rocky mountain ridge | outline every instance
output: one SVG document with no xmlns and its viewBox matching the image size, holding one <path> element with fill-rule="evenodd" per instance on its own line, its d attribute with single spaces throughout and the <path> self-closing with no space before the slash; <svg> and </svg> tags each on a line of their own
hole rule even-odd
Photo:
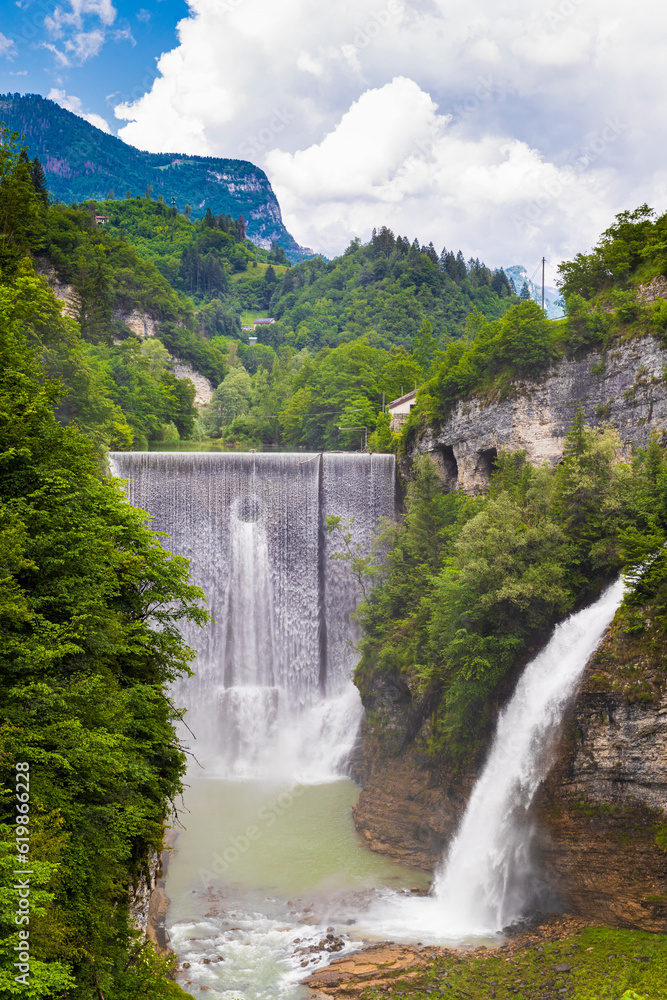
<svg viewBox="0 0 667 1000">
<path fill-rule="evenodd" d="M 248 161 L 174 153 L 154 154 L 139 150 L 104 132 L 40 95 L 0 94 L 0 122 L 24 137 L 30 158 L 38 157 L 44 167 L 48 188 L 54 198 L 70 203 L 91 199 L 104 200 L 112 190 L 119 197 L 125 197 L 127 192 L 143 196 L 149 189 L 155 198 L 161 195 L 169 206 L 174 199 L 179 212 L 189 203 L 193 218 L 202 217 L 208 207 L 214 213 L 245 217 L 249 239 L 267 250 L 274 241 L 285 249 L 291 259 L 298 260 L 312 255 L 312 251 L 299 245 L 284 227 L 280 206 L 264 171 Z"/>
</svg>

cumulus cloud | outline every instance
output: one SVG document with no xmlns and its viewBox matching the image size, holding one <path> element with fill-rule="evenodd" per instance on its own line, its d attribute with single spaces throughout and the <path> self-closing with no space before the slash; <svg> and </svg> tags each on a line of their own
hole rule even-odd
<svg viewBox="0 0 667 1000">
<path fill-rule="evenodd" d="M 16 54 L 16 47 L 13 39 L 9 38 L 0 31 L 0 57 L 13 58 Z"/>
<path fill-rule="evenodd" d="M 84 111 L 82 102 L 79 97 L 72 95 L 67 95 L 65 91 L 54 88 L 52 88 L 46 97 L 55 102 L 65 109 L 84 119 L 92 125 L 106 133 L 111 134 L 111 130 L 105 119 L 101 116 L 95 113 L 88 113 Z"/>
<path fill-rule="evenodd" d="M 441 116 L 431 98 L 412 81 L 399 77 L 382 88 L 367 91 L 342 118 L 338 126 L 319 143 L 293 154 L 275 149 L 267 156 L 267 167 L 284 210 L 286 221 L 298 240 L 335 254 L 355 235 L 368 235 L 373 226 L 387 224 L 408 238 L 433 239 L 454 249 L 461 247 L 498 265 L 516 259 L 517 252 L 530 259 L 543 253 L 557 258 L 572 232 L 581 233 L 580 213 L 587 213 L 593 237 L 606 222 L 608 174 L 603 168 L 585 171 L 580 159 L 558 167 L 521 140 L 501 135 L 471 138 L 451 116 Z M 611 129 L 607 142 L 618 138 Z M 381 125 L 391 119 L 391 131 Z"/>
<path fill-rule="evenodd" d="M 157 78 L 143 98 L 116 108 L 125 141 L 153 151 L 184 151 L 246 158 L 265 167 L 276 187 L 289 224 L 299 239 L 326 252 L 338 252 L 352 235 L 366 235 L 372 225 L 383 225 L 477 253 L 497 264 L 547 252 L 557 258 L 587 247 L 617 210 L 664 196 L 662 135 L 667 124 L 667 95 L 655 86 L 662 76 L 662 36 L 667 23 L 667 8 L 657 0 L 644 0 L 641 19 L 621 0 L 547 0 L 527 7 L 523 0 L 482 0 L 471 6 L 448 0 L 341 0 L 332 6 L 309 0 L 188 0 L 191 13 L 178 24 L 178 46 L 159 57 Z"/>
<path fill-rule="evenodd" d="M 82 64 L 97 55 L 105 42 L 107 30 L 115 21 L 117 12 L 110 0 L 70 0 L 67 6 L 57 5 L 51 14 L 46 16 L 44 22 L 46 30 L 51 39 L 62 41 L 59 48 L 54 42 L 42 43 L 42 47 L 51 52 L 60 66 L 69 66 L 73 63 Z"/>
</svg>

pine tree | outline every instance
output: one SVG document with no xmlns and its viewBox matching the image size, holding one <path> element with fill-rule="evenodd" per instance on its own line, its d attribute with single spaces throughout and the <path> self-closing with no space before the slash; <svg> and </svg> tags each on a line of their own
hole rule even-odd
<svg viewBox="0 0 667 1000">
<path fill-rule="evenodd" d="M 461 251 L 459 250 L 456 256 L 455 262 L 456 264 L 456 275 L 455 279 L 459 282 L 464 281 L 467 276 L 467 270 L 464 257 Z"/>
<path fill-rule="evenodd" d="M 0 267 L 13 271 L 23 255 L 40 248 L 43 225 L 40 201 L 32 182 L 32 165 L 25 150 L 17 150 L 18 133 L 10 134 L 8 129 L 2 127 L 0 134 L 2 141 L 0 148 Z"/>
<path fill-rule="evenodd" d="M 425 372 L 429 372 L 436 348 L 436 342 L 433 332 L 433 327 L 430 321 L 426 318 L 424 318 L 419 331 L 414 341 L 412 353 L 414 358 Z"/>
<path fill-rule="evenodd" d="M 35 157 L 32 162 L 31 167 L 31 181 L 38 198 L 45 206 L 48 205 L 48 192 L 45 174 L 43 167 L 39 159 Z"/>
</svg>

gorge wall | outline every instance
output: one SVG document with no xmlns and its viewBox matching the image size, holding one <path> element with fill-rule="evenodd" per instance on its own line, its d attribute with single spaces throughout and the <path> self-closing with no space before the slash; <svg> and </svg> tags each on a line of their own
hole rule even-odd
<svg viewBox="0 0 667 1000">
<path fill-rule="evenodd" d="M 639 639 L 627 636 L 620 620 L 616 620 L 587 668 L 580 690 L 567 718 L 552 770 L 538 797 L 537 817 L 540 828 L 539 855 L 543 870 L 566 910 L 595 922 L 667 931 L 667 712 L 666 673 L 659 647 L 652 646 L 650 634 Z M 415 709 L 408 684 L 384 676 L 376 684 L 367 707 L 370 713 L 364 725 L 364 784 L 355 812 L 355 822 L 369 848 L 426 871 L 434 871 L 457 827 L 483 759 L 483 753 L 458 775 L 426 754 L 424 747 L 428 721 L 413 740 L 409 736 Z"/>
<path fill-rule="evenodd" d="M 538 795 L 537 820 L 540 827 L 539 851 L 542 868 L 566 910 L 592 921 L 667 931 L 667 676 L 659 636 L 648 617 L 629 629 L 620 611 L 587 670 L 567 719 L 550 776 Z M 401 467 L 408 477 L 415 458 L 426 453 L 435 461 L 446 486 L 476 493 L 485 488 L 495 456 L 502 449 L 525 450 L 531 463 L 558 462 L 564 440 L 579 402 L 591 424 L 614 423 L 625 446 L 646 444 L 651 432 L 667 430 L 667 350 L 653 337 L 623 343 L 603 356 L 598 352 L 558 362 L 544 379 L 518 387 L 514 395 L 501 401 L 463 401 L 438 428 L 429 428 L 416 438 Z M 458 773 L 425 752 L 430 721 L 411 688 L 410 676 L 376 672 L 365 692 L 363 787 L 355 812 L 355 824 L 371 849 L 426 871 L 434 871 L 455 831 L 484 758 L 484 749 Z"/>
<path fill-rule="evenodd" d="M 578 405 L 582 405 L 587 420 L 592 426 L 611 421 L 615 425 L 625 446 L 645 445 L 652 431 L 667 429 L 667 349 L 654 337 L 642 337 L 622 343 L 605 352 L 593 351 L 578 358 L 566 358 L 553 365 L 547 375 L 532 382 L 519 383 L 510 397 L 500 400 L 471 399 L 459 402 L 447 419 L 435 428 L 427 428 L 415 438 L 403 463 L 403 473 L 409 475 L 414 458 L 427 453 L 438 466 L 443 479 L 450 488 L 458 487 L 472 493 L 485 489 L 496 454 L 502 449 L 513 451 L 525 450 L 530 461 L 537 464 L 547 461 L 554 464 L 561 458 L 565 438 Z"/>
</svg>

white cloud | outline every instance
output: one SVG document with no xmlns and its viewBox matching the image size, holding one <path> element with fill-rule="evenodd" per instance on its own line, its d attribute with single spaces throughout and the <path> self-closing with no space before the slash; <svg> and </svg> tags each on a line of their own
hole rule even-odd
<svg viewBox="0 0 667 1000">
<path fill-rule="evenodd" d="M 559 167 L 544 160 L 537 151 L 521 140 L 498 136 L 469 137 L 450 117 L 440 115 L 431 99 L 412 81 L 399 77 L 382 88 L 367 91 L 343 117 L 339 125 L 320 143 L 293 154 L 274 149 L 267 157 L 267 166 L 289 227 L 298 240 L 330 254 L 338 252 L 356 235 L 367 236 L 373 227 L 388 224 L 403 235 L 424 241 L 432 238 L 454 249 L 462 248 L 497 265 L 513 260 L 520 251 L 526 259 L 541 256 L 546 232 L 550 243 L 544 253 L 557 256 L 572 231 L 581 232 L 579 215 L 588 208 L 593 237 L 606 221 L 604 190 L 609 180 L 602 169 L 583 174 L 579 163 Z"/>
<path fill-rule="evenodd" d="M 69 0 L 68 8 L 57 4 L 52 14 L 46 17 L 44 22 L 48 30 L 57 37 L 61 37 L 64 27 L 71 26 L 78 29 L 82 28 L 87 17 L 96 17 L 103 25 L 107 27 L 113 24 L 117 15 L 117 12 L 110 0 Z"/>
<path fill-rule="evenodd" d="M 125 24 L 112 32 L 112 37 L 115 42 L 129 41 L 133 47 L 136 46 L 136 41 L 132 33 L 129 23 L 125 23 Z"/>
<path fill-rule="evenodd" d="M 88 113 L 84 111 L 82 102 L 79 97 L 72 95 L 67 95 L 65 91 L 54 88 L 52 88 L 46 97 L 55 102 L 65 109 L 84 119 L 92 125 L 106 133 L 111 134 L 111 130 L 105 119 L 101 116 L 95 113 Z"/>
<path fill-rule="evenodd" d="M 71 64 L 67 55 L 59 49 L 52 43 L 48 43 L 42 42 L 40 47 L 52 53 L 60 67 L 69 67 Z"/>
<path fill-rule="evenodd" d="M 105 39 L 104 33 L 98 30 L 87 32 L 78 32 L 73 38 L 65 43 L 66 48 L 80 64 L 97 55 L 101 49 Z"/>
<path fill-rule="evenodd" d="M 4 56 L 11 59 L 16 55 L 16 47 L 13 39 L 9 38 L 0 31 L 0 57 Z"/>
<path fill-rule="evenodd" d="M 158 60 L 158 77 L 143 99 L 115 110 L 126 123 L 120 134 L 126 141 L 153 151 L 181 151 L 248 158 L 266 168 L 281 198 L 289 224 L 299 239 L 331 253 L 342 248 L 348 237 L 385 223 L 400 231 L 476 253 L 497 264 L 547 252 L 558 258 L 587 247 L 617 210 L 664 195 L 662 136 L 667 126 L 667 94 L 662 84 L 667 7 L 658 0 L 643 0 L 641 16 L 623 0 L 551 0 L 527 6 L 523 0 L 480 0 L 474 5 L 453 4 L 451 0 L 342 0 L 333 5 L 306 0 L 190 0 L 190 15 L 178 25 L 178 45 Z M 608 120 L 623 123 L 612 136 L 603 140 Z M 424 148 L 411 161 L 410 150 Z"/>
<path fill-rule="evenodd" d="M 107 30 L 115 21 L 117 12 L 110 0 L 69 0 L 68 6 L 56 5 L 52 14 L 45 16 L 44 23 L 47 32 L 50 37 L 57 40 L 64 39 L 61 49 L 52 43 L 40 43 L 42 47 L 52 52 L 60 66 L 71 66 L 73 61 L 79 65 L 98 55 L 105 41 Z M 129 37 L 122 30 L 121 37 Z"/>
</svg>

